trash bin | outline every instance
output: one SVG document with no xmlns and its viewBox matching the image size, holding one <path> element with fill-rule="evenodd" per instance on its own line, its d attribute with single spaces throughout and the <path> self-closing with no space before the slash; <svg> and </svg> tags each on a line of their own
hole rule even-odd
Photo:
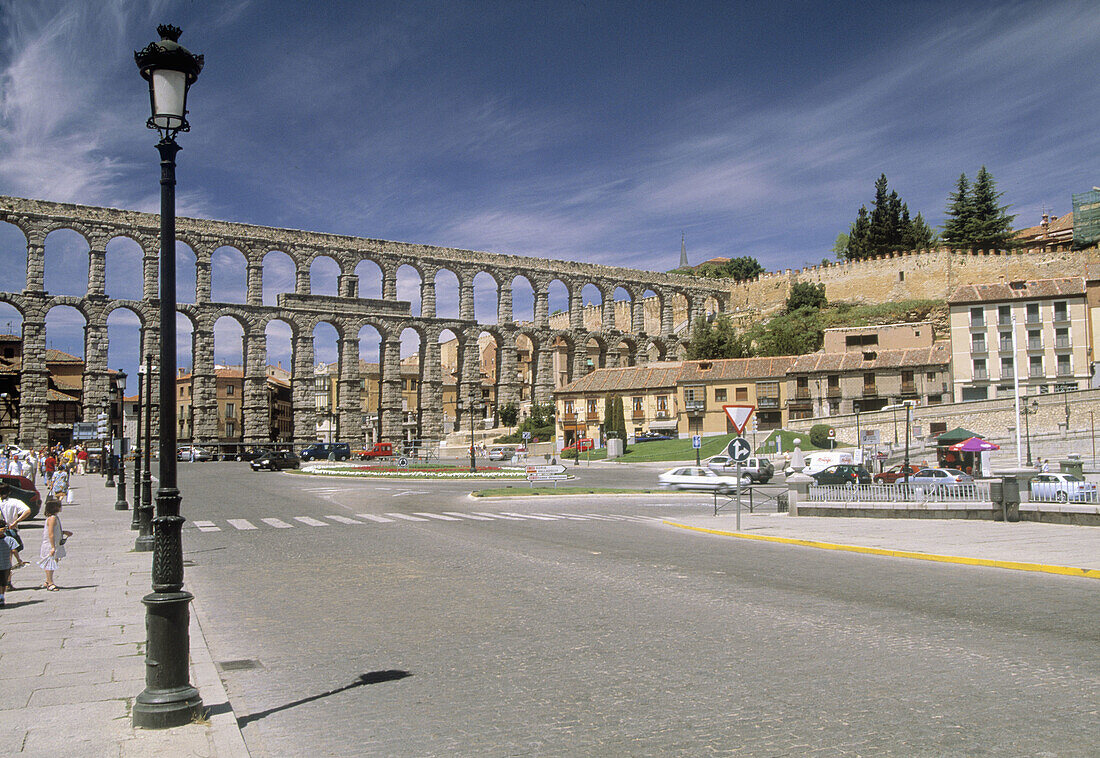
<svg viewBox="0 0 1100 758">
<path fill-rule="evenodd" d="M 1083 479 L 1083 462 L 1078 458 L 1070 458 L 1065 460 L 1060 461 L 1060 469 L 1061 473 L 1074 475 Z"/>
</svg>

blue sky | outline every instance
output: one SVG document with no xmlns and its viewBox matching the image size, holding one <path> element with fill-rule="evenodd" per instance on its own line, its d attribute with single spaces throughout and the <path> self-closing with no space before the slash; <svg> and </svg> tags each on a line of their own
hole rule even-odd
<svg viewBox="0 0 1100 758">
<path fill-rule="evenodd" d="M 178 207 L 186 215 L 476 249 L 665 270 L 677 265 L 681 231 L 693 263 L 714 256 L 754 255 L 769 270 L 819 262 L 873 194 L 873 181 L 883 172 L 913 211 L 940 225 L 948 194 L 959 174 L 987 165 L 1021 227 L 1036 224 L 1044 206 L 1057 214 L 1070 211 L 1070 195 L 1097 185 L 1100 9 L 1095 3 L 1021 2 L 712 2 L 142 2 L 138 0 L 0 1 L 0 194 L 155 211 L 159 208 L 155 136 L 144 128 L 149 102 L 131 53 L 156 38 L 155 25 L 168 21 L 184 28 L 181 43 L 206 57 L 206 66 L 189 99 L 192 132 L 180 136 Z M 0 287 L 17 290 L 20 250 L 0 231 Z M 79 337 L 59 323 L 50 333 L 55 346 L 80 354 Z M 56 275 L 69 281 L 66 263 Z"/>
</svg>

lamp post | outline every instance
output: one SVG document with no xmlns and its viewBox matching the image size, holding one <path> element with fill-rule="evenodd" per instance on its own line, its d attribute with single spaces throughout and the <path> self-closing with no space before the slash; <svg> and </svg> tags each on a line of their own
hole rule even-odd
<svg viewBox="0 0 1100 758">
<path fill-rule="evenodd" d="M 474 414 L 479 405 L 471 398 L 467 403 L 470 419 L 470 444 L 469 448 L 470 458 L 470 471 L 476 474 L 476 462 L 474 446 Z"/>
<path fill-rule="evenodd" d="M 189 680 L 189 603 L 194 597 L 183 589 L 182 518 L 176 472 L 176 416 L 173 379 L 176 375 L 175 214 L 175 157 L 180 148 L 174 138 L 179 131 L 188 131 L 186 97 L 189 86 L 197 79 L 205 61 L 177 43 L 181 29 L 163 24 L 156 29 L 162 38 L 134 54 L 141 76 L 149 83 L 151 110 L 146 126 L 161 133 L 157 147 L 161 161 L 161 214 L 159 274 L 160 398 L 159 477 L 153 533 L 152 592 L 142 599 L 146 609 L 146 686 L 133 705 L 133 726 L 164 729 L 189 723 L 202 713 L 202 699 Z"/>
<path fill-rule="evenodd" d="M 143 390 L 146 368 L 144 364 L 139 363 L 137 372 L 136 419 L 134 454 L 133 501 L 133 513 L 130 527 L 131 531 L 138 531 L 140 527 L 139 515 L 142 501 L 141 478 L 142 454 L 142 429 L 144 404 L 143 399 Z"/>
<path fill-rule="evenodd" d="M 904 477 L 904 483 L 908 485 L 910 474 L 910 440 L 911 418 L 911 411 L 914 404 L 914 400 L 905 400 L 901 403 L 887 406 L 881 410 L 889 410 L 895 413 L 899 410 L 905 409 L 905 441 L 903 467 Z"/>
<path fill-rule="evenodd" d="M 863 452 L 862 439 L 860 433 L 860 409 L 853 407 L 853 412 L 855 416 L 857 437 L 857 447 L 860 452 L 860 463 L 863 464 Z"/>
<path fill-rule="evenodd" d="M 137 514 L 139 533 L 134 546 L 135 552 L 148 552 L 153 550 L 153 511 L 154 507 L 151 488 L 151 425 L 153 404 L 152 399 L 153 355 L 149 352 L 145 357 L 145 418 L 144 451 L 138 451 L 139 456 L 144 458 L 141 487 L 142 493 L 142 506 L 134 509 Z M 135 481 L 135 489 L 139 485 Z"/>
<path fill-rule="evenodd" d="M 117 382 L 120 398 L 120 411 L 119 415 L 120 425 L 118 471 L 117 498 L 115 505 L 115 510 L 128 510 L 129 506 L 126 499 L 125 462 L 123 455 L 125 451 L 125 436 L 124 413 L 125 393 L 127 374 L 120 369 L 117 373 Z"/>
<path fill-rule="evenodd" d="M 109 399 L 106 416 L 107 420 L 107 435 L 106 444 L 104 447 L 104 470 L 106 474 L 105 486 L 109 488 L 116 487 L 116 483 L 114 479 L 113 438 L 113 422 L 111 416 L 111 411 L 113 404 Z"/>
<path fill-rule="evenodd" d="M 1026 449 L 1026 465 L 1029 467 L 1033 466 L 1032 452 L 1030 441 L 1029 417 L 1037 412 L 1038 408 L 1038 404 L 1037 400 L 1033 400 L 1028 405 L 1025 397 L 1025 403 L 1020 409 L 1020 414 L 1024 417 L 1025 427 Z"/>
</svg>

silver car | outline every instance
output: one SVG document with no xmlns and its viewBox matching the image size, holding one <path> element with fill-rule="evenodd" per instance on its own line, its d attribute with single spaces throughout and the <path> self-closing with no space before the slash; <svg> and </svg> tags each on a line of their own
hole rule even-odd
<svg viewBox="0 0 1100 758">
<path fill-rule="evenodd" d="M 967 484 L 975 482 L 972 476 L 960 470 L 934 467 L 921 469 L 909 478 L 909 485 L 922 487 L 931 490 L 954 487 Z"/>
<path fill-rule="evenodd" d="M 1097 485 L 1071 474 L 1050 473 L 1036 475 L 1031 481 L 1030 485 L 1031 501 L 1080 502 L 1097 502 Z"/>
<path fill-rule="evenodd" d="M 658 486 L 665 488 L 725 492 L 733 491 L 737 486 L 737 479 L 732 476 L 723 476 L 706 467 L 700 466 L 685 466 L 672 469 L 663 473 L 658 476 Z M 743 476 L 743 484 L 748 484 L 748 478 Z"/>
</svg>

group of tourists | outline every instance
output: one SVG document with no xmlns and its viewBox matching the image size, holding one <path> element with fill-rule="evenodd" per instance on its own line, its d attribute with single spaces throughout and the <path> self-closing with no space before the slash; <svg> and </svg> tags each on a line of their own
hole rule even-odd
<svg viewBox="0 0 1100 758">
<path fill-rule="evenodd" d="M 60 518 L 63 503 L 69 501 L 69 482 L 71 474 L 83 475 L 88 469 L 88 453 L 82 444 L 71 448 L 56 445 L 29 450 L 8 446 L 0 450 L 0 473 L 8 474 L 8 479 L 0 481 L 0 580 L 0 608 L 4 607 L 6 592 L 15 589 L 12 580 L 12 571 L 30 565 L 22 556 L 24 544 L 20 534 L 20 524 L 31 517 L 31 508 L 22 500 L 13 496 L 13 486 L 24 490 L 26 483 L 9 477 L 19 477 L 29 481 L 31 489 L 37 490 L 39 479 L 43 483 L 46 495 L 43 513 L 45 519 L 37 564 L 44 572 L 46 581 L 38 588 L 58 592 L 58 587 L 54 582 L 54 574 L 66 553 L 64 544 L 73 533 L 62 528 Z"/>
</svg>

